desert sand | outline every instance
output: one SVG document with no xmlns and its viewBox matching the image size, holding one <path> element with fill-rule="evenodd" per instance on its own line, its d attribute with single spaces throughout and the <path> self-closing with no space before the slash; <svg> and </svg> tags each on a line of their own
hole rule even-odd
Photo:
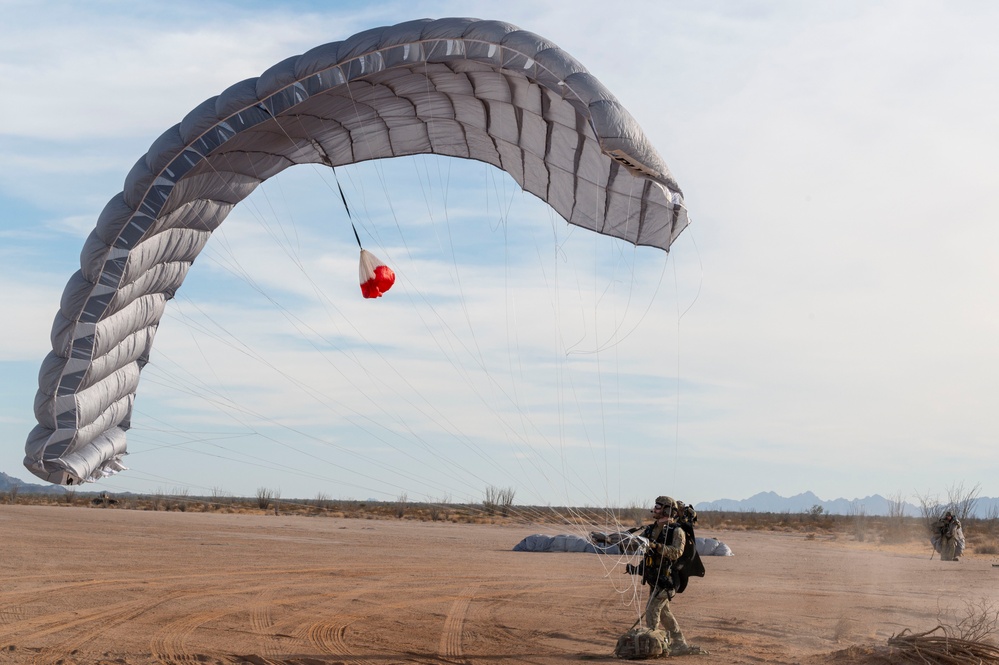
<svg viewBox="0 0 999 665">
<path fill-rule="evenodd" d="M 150 664 L 517 663 L 621 662 L 610 657 L 617 637 L 635 622 L 643 600 L 611 557 L 589 554 L 512 552 L 511 547 L 530 533 L 558 533 L 550 527 L 483 525 L 292 516 L 162 512 L 55 506 L 0 505 L 0 567 L 0 664 Z M 995 557 L 965 557 L 959 562 L 941 562 L 919 543 L 895 550 L 849 540 L 752 531 L 701 532 L 729 543 L 736 556 L 704 558 L 707 572 L 672 603 L 689 641 L 709 649 L 709 656 L 685 656 L 682 661 L 709 664 L 754 663 L 823 663 L 851 645 L 878 645 L 904 629 L 927 630 L 961 612 L 965 601 L 999 603 L 999 568 Z"/>
</svg>

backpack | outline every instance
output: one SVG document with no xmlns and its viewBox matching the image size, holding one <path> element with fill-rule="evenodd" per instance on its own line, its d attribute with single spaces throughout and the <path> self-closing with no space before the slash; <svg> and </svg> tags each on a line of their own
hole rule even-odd
<svg viewBox="0 0 999 665">
<path fill-rule="evenodd" d="M 619 637 L 614 652 L 615 657 L 623 659 L 644 659 L 657 658 L 668 652 L 668 643 L 666 633 L 661 630 L 652 630 L 645 628 L 634 628 Z"/>
<path fill-rule="evenodd" d="M 679 528 L 683 529 L 686 537 L 684 551 L 678 560 L 673 563 L 670 574 L 674 590 L 679 594 L 684 591 L 691 576 L 704 577 L 706 571 L 696 549 L 696 541 L 693 526 L 689 521 L 679 523 Z"/>
</svg>

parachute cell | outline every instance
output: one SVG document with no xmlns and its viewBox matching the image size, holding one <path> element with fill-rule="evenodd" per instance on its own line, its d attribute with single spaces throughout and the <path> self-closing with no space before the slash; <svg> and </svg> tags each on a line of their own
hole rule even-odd
<svg viewBox="0 0 999 665">
<path fill-rule="evenodd" d="M 265 180 L 291 166 L 309 163 L 336 166 L 376 159 L 427 153 L 485 161 L 509 173 L 523 189 L 542 199 L 569 223 L 633 243 L 667 249 L 688 222 L 682 194 L 669 170 L 630 114 L 582 65 L 548 40 L 504 22 L 450 18 L 420 20 L 369 30 L 278 63 L 256 78 L 239 82 L 195 108 L 182 121 L 162 134 L 128 174 L 123 191 L 107 204 L 81 253 L 81 270 L 71 278 L 52 329 L 52 351 L 43 363 L 35 409 L 39 425 L 27 437 L 25 466 L 38 477 L 59 484 L 92 481 L 121 470 L 139 372 L 146 363 L 164 306 L 181 284 L 191 263 L 230 210 Z M 386 291 L 387 275 L 376 276 L 375 290 Z"/>
</svg>

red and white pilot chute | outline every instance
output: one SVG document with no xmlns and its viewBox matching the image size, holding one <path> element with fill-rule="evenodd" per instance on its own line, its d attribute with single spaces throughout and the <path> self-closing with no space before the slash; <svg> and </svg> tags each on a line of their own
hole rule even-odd
<svg viewBox="0 0 999 665">
<path fill-rule="evenodd" d="M 395 281 L 395 274 L 393 270 L 372 254 L 366 250 L 361 249 L 360 254 L 359 274 L 360 286 L 363 297 L 368 299 L 380 297 L 392 287 Z"/>
</svg>

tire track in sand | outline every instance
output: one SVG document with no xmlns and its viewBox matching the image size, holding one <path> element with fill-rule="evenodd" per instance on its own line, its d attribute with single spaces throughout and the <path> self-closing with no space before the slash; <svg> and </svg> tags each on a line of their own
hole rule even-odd
<svg viewBox="0 0 999 665">
<path fill-rule="evenodd" d="M 416 597 L 408 597 L 401 601 L 395 600 L 395 594 L 387 598 L 382 593 L 398 586 L 398 580 L 380 580 L 352 589 L 348 594 L 328 595 L 329 599 L 334 601 L 328 609 L 323 610 L 331 615 L 329 619 L 312 622 L 304 631 L 295 632 L 306 637 L 317 648 L 326 654 L 335 656 L 348 663 L 360 663 L 369 662 L 366 658 L 355 653 L 351 648 L 348 638 L 348 629 L 356 622 L 383 614 L 388 610 L 432 602 L 440 597 L 429 597 L 425 594 L 416 593 Z M 347 610 L 348 606 L 362 599 L 371 602 L 373 606 L 362 609 L 355 606 Z"/>
<path fill-rule="evenodd" d="M 130 621 L 179 595 L 175 593 L 156 600 L 151 603 L 144 599 L 120 603 L 88 614 L 75 620 L 62 621 L 48 626 L 42 626 L 28 639 L 35 639 L 44 635 L 64 632 L 70 628 L 79 628 L 83 630 L 53 645 L 42 648 L 31 661 L 36 665 L 48 665 L 61 662 L 95 639 Z"/>
<path fill-rule="evenodd" d="M 355 655 L 350 649 L 345 639 L 346 631 L 349 625 L 361 617 L 355 616 L 342 616 L 333 621 L 325 622 L 317 622 L 308 628 L 308 638 L 316 646 L 326 653 L 339 656 L 351 657 Z"/>
<path fill-rule="evenodd" d="M 308 639 L 313 645 L 324 653 L 345 658 L 352 662 L 358 662 L 355 655 L 348 645 L 346 638 L 347 627 L 364 616 L 355 612 L 347 612 L 341 613 L 337 611 L 341 607 L 359 600 L 363 596 L 376 596 L 394 583 L 388 580 L 367 584 L 354 588 L 348 593 L 338 595 L 324 594 L 328 600 L 333 601 L 332 608 L 321 610 L 330 614 L 333 618 L 312 622 L 303 630 L 296 630 L 295 633 Z M 320 611 L 318 602 L 314 607 L 314 611 Z"/>
<path fill-rule="evenodd" d="M 280 651 L 280 646 L 276 637 L 273 633 L 274 621 L 272 611 L 274 600 L 273 588 L 265 588 L 260 592 L 254 604 L 250 609 L 250 630 L 259 636 L 261 641 L 260 647 L 261 655 L 267 658 L 276 657 Z"/>
<path fill-rule="evenodd" d="M 462 646 L 462 636 L 465 619 L 469 606 L 479 587 L 476 585 L 465 587 L 453 602 L 445 620 L 438 648 L 438 654 L 442 659 L 453 662 L 464 662 Z"/>
<path fill-rule="evenodd" d="M 232 613 L 228 610 L 218 610 L 194 615 L 168 623 L 165 627 L 152 637 L 150 641 L 150 648 L 152 657 L 162 663 L 173 665 L 202 665 L 210 656 L 220 660 L 224 654 L 192 654 L 186 648 L 187 638 L 196 630 L 203 625 Z"/>
<path fill-rule="evenodd" d="M 214 657 L 220 661 L 223 654 L 207 653 L 191 653 L 187 646 L 188 637 L 203 625 L 232 614 L 246 611 L 246 606 L 230 606 L 222 608 L 191 614 L 183 618 L 166 623 L 150 640 L 151 655 L 160 662 L 172 665 L 201 665 L 209 658 Z M 244 589 L 214 590 L 210 595 L 217 600 L 224 597 L 233 598 L 256 592 L 265 592 L 269 585 L 258 585 Z M 204 589 L 187 589 L 174 596 L 183 600 L 202 598 Z M 251 623 L 253 619 L 253 611 L 251 607 Z"/>
</svg>

